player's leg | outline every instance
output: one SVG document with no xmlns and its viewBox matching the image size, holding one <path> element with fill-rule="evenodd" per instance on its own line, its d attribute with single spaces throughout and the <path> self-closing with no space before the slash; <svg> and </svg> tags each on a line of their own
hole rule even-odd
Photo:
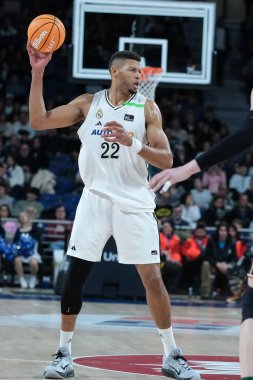
<svg viewBox="0 0 253 380">
<path fill-rule="evenodd" d="M 84 285 L 95 261 L 100 261 L 103 248 L 111 233 L 111 202 L 91 193 L 86 194 L 84 193 L 79 203 L 74 223 L 67 253 L 69 256 L 69 263 L 65 278 L 61 300 L 61 309 L 62 317 L 60 339 L 59 347 L 52 364 L 45 369 L 44 374 L 44 378 L 65 378 L 74 376 L 74 372 L 71 357 L 71 343 L 77 317 L 82 307 L 82 297 Z"/>
<path fill-rule="evenodd" d="M 253 326 L 253 287 L 247 286 L 246 290 L 243 296 L 242 303 L 242 322 L 240 332 L 240 339 L 239 350 L 241 373 L 241 378 L 244 380 L 253 380 L 253 360 L 252 362 L 253 354 L 253 346 L 252 342 Z"/>
<path fill-rule="evenodd" d="M 163 365 L 162 371 L 165 376 L 172 377 L 178 380 L 199 380 L 200 378 L 197 372 L 191 369 L 182 355 L 181 349 L 176 346 L 171 325 L 171 309 L 169 296 L 163 282 L 160 270 L 159 237 L 157 222 L 152 213 L 126 213 L 116 209 L 114 210 L 113 225 L 113 233 L 117 246 L 119 263 L 135 264 L 146 291 L 146 295 L 148 304 L 162 340 L 164 351 Z"/>
</svg>

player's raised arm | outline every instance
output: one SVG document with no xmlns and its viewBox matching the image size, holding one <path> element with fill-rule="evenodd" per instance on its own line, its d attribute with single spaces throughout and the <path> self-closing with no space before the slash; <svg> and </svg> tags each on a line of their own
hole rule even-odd
<svg viewBox="0 0 253 380">
<path fill-rule="evenodd" d="M 32 77 L 29 100 L 29 111 L 31 127 L 36 130 L 41 130 L 66 127 L 71 125 L 83 119 L 86 113 L 86 107 L 88 108 L 90 104 L 89 94 L 80 96 L 73 101 L 66 105 L 61 106 L 49 111 L 46 110 L 43 94 L 43 77 L 45 69 L 51 59 L 52 55 L 51 53 L 42 53 L 34 49 L 28 42 L 27 49 L 32 69 Z"/>
</svg>

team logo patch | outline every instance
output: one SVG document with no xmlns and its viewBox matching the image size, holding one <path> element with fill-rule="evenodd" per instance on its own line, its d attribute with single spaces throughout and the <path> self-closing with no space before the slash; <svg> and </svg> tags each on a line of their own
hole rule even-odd
<svg viewBox="0 0 253 380">
<path fill-rule="evenodd" d="M 124 120 L 129 121 L 134 121 L 134 115 L 126 114 L 124 116 Z"/>
<path fill-rule="evenodd" d="M 102 109 L 98 109 L 96 112 L 96 117 L 97 119 L 101 119 L 103 117 L 103 113 Z"/>
<path fill-rule="evenodd" d="M 123 355 L 121 356 L 103 356 L 81 357 L 74 359 L 74 363 L 79 365 L 96 369 L 101 369 L 120 372 L 153 376 L 163 376 L 161 373 L 161 369 L 162 357 L 159 355 Z M 190 366 L 199 372 L 202 380 L 238 380 L 240 369 L 238 357 L 226 356 L 211 356 L 187 355 L 186 357 Z"/>
</svg>

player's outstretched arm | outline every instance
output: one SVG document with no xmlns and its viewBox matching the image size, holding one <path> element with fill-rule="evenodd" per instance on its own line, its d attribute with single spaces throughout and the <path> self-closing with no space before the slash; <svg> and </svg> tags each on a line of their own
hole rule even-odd
<svg viewBox="0 0 253 380">
<path fill-rule="evenodd" d="M 38 130 L 67 127 L 83 119 L 85 113 L 85 107 L 89 107 L 90 101 L 89 96 L 84 95 L 77 98 L 73 101 L 66 105 L 61 106 L 49 111 L 46 110 L 43 94 L 43 79 L 45 68 L 51 59 L 52 55 L 51 53 L 42 53 L 33 48 L 30 43 L 27 43 L 27 49 L 32 69 L 32 77 L 29 100 L 29 108 L 30 124 L 33 129 Z"/>
<path fill-rule="evenodd" d="M 168 190 L 171 185 L 186 180 L 191 176 L 196 173 L 197 173 L 201 170 L 198 165 L 195 159 L 186 164 L 176 168 L 168 169 L 164 170 L 152 177 L 150 181 L 149 186 L 155 192 L 162 188 L 161 192 L 164 192 Z"/>
<path fill-rule="evenodd" d="M 225 138 L 217 144 L 212 147 L 209 151 L 199 156 L 194 160 L 180 167 L 163 171 L 155 175 L 150 182 L 150 188 L 156 191 L 164 186 L 163 191 L 169 188 L 171 184 L 186 180 L 192 175 L 212 165 L 222 161 L 242 152 L 244 150 L 249 148 L 253 143 L 253 92 L 252 90 L 250 99 L 251 105 L 251 109 L 241 127 L 235 132 Z"/>
</svg>

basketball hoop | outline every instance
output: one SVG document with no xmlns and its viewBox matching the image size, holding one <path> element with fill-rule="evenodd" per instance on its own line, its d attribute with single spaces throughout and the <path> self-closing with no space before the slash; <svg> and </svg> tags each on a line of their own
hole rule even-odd
<svg viewBox="0 0 253 380">
<path fill-rule="evenodd" d="M 158 67 L 145 67 L 141 68 L 141 82 L 139 86 L 139 92 L 141 93 L 149 99 L 154 100 L 155 98 L 155 94 L 156 88 L 159 83 L 161 75 L 162 75 L 163 69 Z"/>
</svg>

